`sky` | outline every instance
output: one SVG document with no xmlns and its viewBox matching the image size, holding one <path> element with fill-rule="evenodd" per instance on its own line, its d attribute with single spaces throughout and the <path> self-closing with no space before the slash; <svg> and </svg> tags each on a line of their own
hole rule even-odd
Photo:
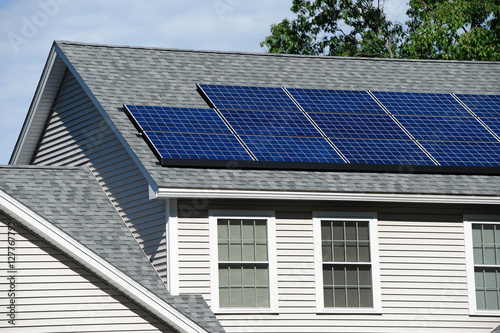
<svg viewBox="0 0 500 333">
<path fill-rule="evenodd" d="M 125 0 L 0 0 L 0 165 L 7 165 L 31 103 L 53 41 L 58 40 L 120 45 L 161 47 L 183 49 L 250 52 L 266 52 L 259 44 L 269 34 L 271 23 L 278 23 L 287 16 L 290 20 L 294 17 L 290 10 L 292 0 L 151 0 L 145 1 Z M 390 19 L 404 23 L 407 0 L 385 0 L 385 9 Z"/>
</svg>

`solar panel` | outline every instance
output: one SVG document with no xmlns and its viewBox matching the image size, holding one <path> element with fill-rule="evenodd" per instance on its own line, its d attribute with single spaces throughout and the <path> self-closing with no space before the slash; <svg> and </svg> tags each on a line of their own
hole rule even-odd
<svg viewBox="0 0 500 333">
<path fill-rule="evenodd" d="M 321 134 L 307 118 L 302 112 L 269 111 L 237 110 L 220 110 L 223 116 L 238 134 L 263 135 L 294 136 L 310 136 L 321 137 Z"/>
<path fill-rule="evenodd" d="M 309 113 L 310 116 L 320 128 L 328 137 L 345 138 L 400 139 L 409 139 L 409 137 L 392 119 L 389 115 L 376 114 L 346 114 L 324 113 Z"/>
<path fill-rule="evenodd" d="M 352 139 L 332 138 L 331 141 L 351 163 L 378 164 L 416 165 L 436 165 L 412 140 L 391 140 L 369 139 Z"/>
<path fill-rule="evenodd" d="M 445 141 L 420 141 L 420 143 L 441 165 L 450 166 L 500 166 L 500 142 L 467 142 Z"/>
<path fill-rule="evenodd" d="M 457 97 L 470 109 L 479 117 L 500 117 L 500 95 L 484 95 L 462 94 L 456 94 Z"/>
<path fill-rule="evenodd" d="M 261 110 L 301 111 L 300 110 L 282 88 L 270 87 L 254 87 L 234 86 L 212 85 L 201 84 L 199 86 L 216 108 L 221 109 Z"/>
<path fill-rule="evenodd" d="M 395 116 L 398 121 L 412 134 L 415 139 L 420 140 L 457 141 L 497 141 L 495 137 L 474 117 L 451 117 L 429 116 Z"/>
<path fill-rule="evenodd" d="M 161 132 L 153 132 L 147 131 L 145 133 L 162 158 L 185 159 L 231 160 L 241 160 L 252 161 L 252 158 L 235 136 L 223 134 L 189 133 Z"/>
<path fill-rule="evenodd" d="M 388 109 L 391 114 L 398 115 L 423 115 L 446 116 L 472 116 L 460 103 L 455 100 L 451 94 L 421 93 L 397 92 L 388 92 L 372 91 L 373 95 Z"/>
<path fill-rule="evenodd" d="M 125 105 L 141 128 L 145 131 L 189 132 L 230 134 L 232 133 L 225 123 L 218 115 L 216 111 L 212 109 L 182 108 L 178 108 L 154 106 Z"/>
<path fill-rule="evenodd" d="M 242 135 L 241 138 L 256 157 L 258 161 L 277 161 L 300 162 L 325 162 L 346 163 L 338 154 L 328 143 L 325 139 L 313 137 L 298 137 L 276 136 L 264 136 Z"/>
<path fill-rule="evenodd" d="M 384 114 L 386 113 L 367 92 L 363 91 L 326 90 L 318 89 L 309 89 L 287 88 L 288 91 L 302 108 L 308 112 L 323 112 L 346 113 Z"/>
</svg>

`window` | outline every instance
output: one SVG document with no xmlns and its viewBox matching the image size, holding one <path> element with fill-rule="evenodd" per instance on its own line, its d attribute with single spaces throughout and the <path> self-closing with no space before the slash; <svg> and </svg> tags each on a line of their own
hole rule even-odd
<svg viewBox="0 0 500 333">
<path fill-rule="evenodd" d="M 500 219 L 490 218 L 466 218 L 464 225 L 466 240 L 467 266 L 468 274 L 469 298 L 470 308 L 472 313 L 482 313 L 480 312 L 500 314 Z"/>
<path fill-rule="evenodd" d="M 212 252 L 212 307 L 218 310 L 231 310 L 272 309 L 272 292 L 274 288 L 275 263 L 274 254 L 274 217 L 268 212 L 256 212 L 248 214 L 243 214 L 236 212 L 211 212 L 210 220 Z"/>
<path fill-rule="evenodd" d="M 376 232 L 376 220 L 373 214 L 364 214 L 320 213 L 315 216 L 314 221 L 316 256 L 317 286 L 317 299 L 319 311 L 358 311 L 375 310 L 379 308 L 378 257 L 376 249 L 377 245 Z"/>
</svg>

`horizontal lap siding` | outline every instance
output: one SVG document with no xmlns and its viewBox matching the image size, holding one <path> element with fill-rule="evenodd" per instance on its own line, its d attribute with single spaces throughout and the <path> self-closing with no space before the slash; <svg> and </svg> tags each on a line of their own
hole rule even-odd
<svg viewBox="0 0 500 333">
<path fill-rule="evenodd" d="M 289 211 L 281 203 L 272 201 L 255 203 L 251 201 L 244 203 L 233 201 L 222 202 L 218 201 L 209 205 L 210 209 L 237 209 L 276 210 L 276 221 L 278 284 L 278 292 L 276 296 L 279 306 L 278 314 L 255 313 L 251 314 L 217 314 L 218 318 L 228 332 L 448 332 L 489 332 L 500 323 L 499 317 L 469 317 L 464 246 L 463 223 L 459 221 L 463 212 L 449 208 L 449 215 L 419 214 L 420 208 L 413 208 L 417 213 L 393 213 L 404 211 L 401 207 L 381 205 L 378 224 L 382 310 L 381 314 L 316 314 L 316 303 L 312 211 L 323 210 L 347 211 L 346 206 L 367 211 L 376 211 L 371 207 L 364 207 L 360 204 L 317 203 L 319 204 L 297 203 L 289 206 Z M 208 217 L 181 217 L 179 219 L 180 283 L 182 292 L 201 293 L 210 302 L 210 271 Z M 179 205 L 189 205 L 187 201 L 179 201 Z M 497 212 L 495 207 L 485 214 Z M 197 216 L 207 215 L 206 211 Z"/>
<path fill-rule="evenodd" d="M 164 203 L 160 201 L 150 201 L 147 182 L 128 153 L 122 145 L 72 74 L 67 70 L 54 106 L 54 110 L 48 122 L 32 164 L 78 166 L 89 164 L 96 177 L 120 214 L 164 281 L 166 280 L 165 211 Z"/>
<path fill-rule="evenodd" d="M 159 322 L 157 318 L 152 316 L 106 283 L 72 260 L 24 229 L 17 222 L 15 239 L 16 269 L 16 325 L 14 329 L 7 321 L 6 308 L 10 301 L 7 292 L 9 288 L 7 278 L 7 224 L 9 219 L 0 214 L 0 332 L 7 332 L 129 332 L 173 332 L 170 328 Z"/>
</svg>

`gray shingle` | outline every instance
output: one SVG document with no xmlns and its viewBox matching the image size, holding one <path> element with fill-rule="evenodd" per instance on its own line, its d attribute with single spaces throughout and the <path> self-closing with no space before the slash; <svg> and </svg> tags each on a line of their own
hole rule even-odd
<svg viewBox="0 0 500 333">
<path fill-rule="evenodd" d="M 82 244 L 151 291 L 199 324 L 210 332 L 220 332 L 224 331 L 202 297 L 198 295 L 173 297 L 168 293 L 165 286 L 130 232 L 89 170 L 85 167 L 81 168 L 28 166 L 20 167 L 0 166 L 0 189 L 20 201 L 34 211 L 70 235 Z"/>
<path fill-rule="evenodd" d="M 124 113 L 120 109 L 123 104 L 136 104 L 190 107 L 206 107 L 205 101 L 195 91 L 197 83 L 257 86 L 278 86 L 309 88 L 399 91 L 418 91 L 422 92 L 500 94 L 500 62 L 486 62 L 402 60 L 282 55 L 194 51 L 82 44 L 70 42 L 56 42 L 59 46 L 143 164 L 159 187 L 190 188 L 339 192 L 455 194 L 468 195 L 500 195 L 500 177 L 489 176 L 434 175 L 428 174 L 280 171 L 225 169 L 168 168 L 159 166 L 158 161 L 142 138 L 137 137 L 137 131 Z"/>
</svg>

